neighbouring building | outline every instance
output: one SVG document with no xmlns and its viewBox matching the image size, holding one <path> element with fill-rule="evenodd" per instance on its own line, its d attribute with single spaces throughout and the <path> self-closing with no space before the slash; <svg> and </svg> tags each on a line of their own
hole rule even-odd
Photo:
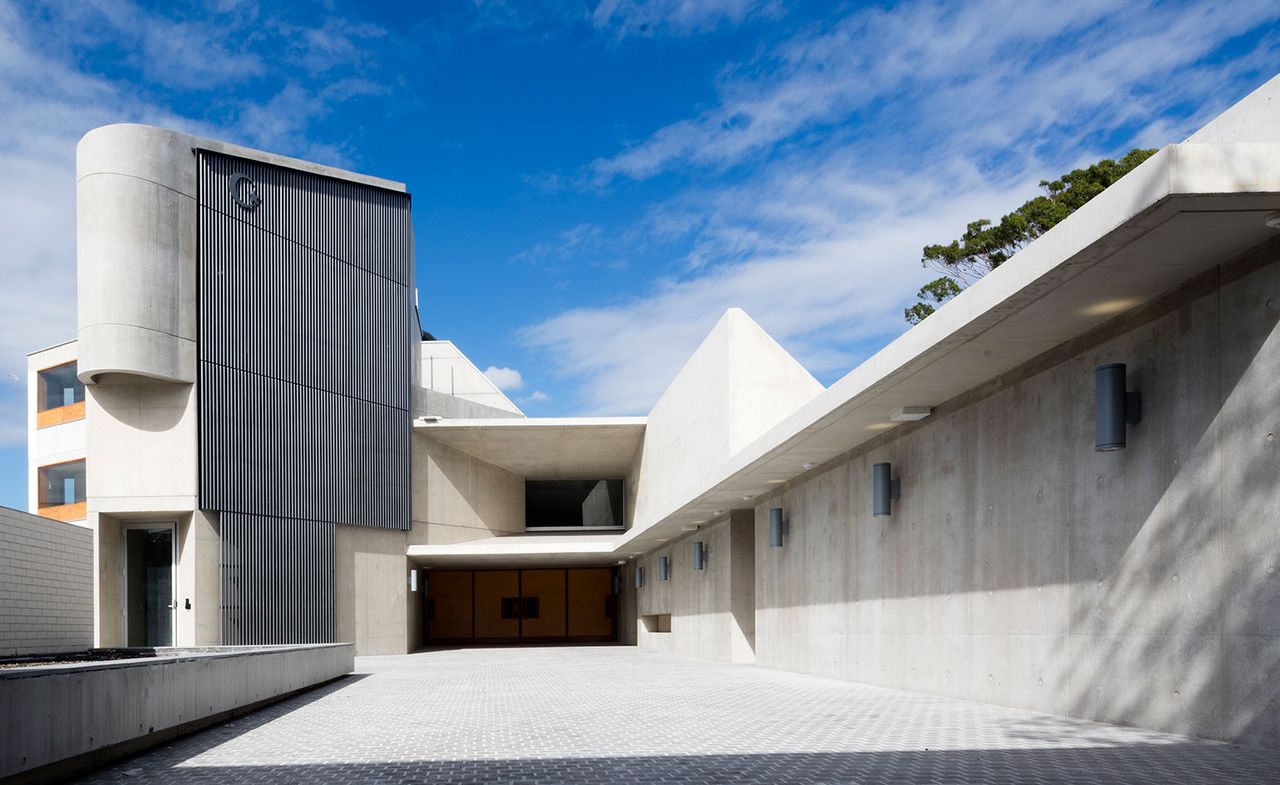
<svg viewBox="0 0 1280 785">
<path fill-rule="evenodd" d="M 353 640 L 361 653 L 398 653 L 429 645 L 610 641 L 1259 745 L 1280 746 L 1280 180 L 1280 78 L 1276 78 L 1181 144 L 1170 145 L 947 305 L 826 389 L 740 309 L 728 310 L 646 417 L 527 418 L 451 344 L 423 333 L 416 314 L 410 200 L 404 185 L 147 126 L 111 125 L 89 133 L 78 147 L 78 341 L 31 355 L 31 510 L 92 529 L 97 645 L 186 645 Z"/>
</svg>

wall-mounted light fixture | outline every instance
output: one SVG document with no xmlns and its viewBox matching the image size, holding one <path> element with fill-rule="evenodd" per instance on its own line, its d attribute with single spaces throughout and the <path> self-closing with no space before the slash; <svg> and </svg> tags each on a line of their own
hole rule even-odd
<svg viewBox="0 0 1280 785">
<path fill-rule="evenodd" d="M 670 576 L 670 556 L 662 556 L 659 560 L 659 579 L 662 581 L 668 581 Z"/>
<path fill-rule="evenodd" d="M 693 565 L 693 569 L 701 571 L 705 568 L 706 554 L 706 550 L 704 542 L 700 541 L 694 541 Z"/>
<path fill-rule="evenodd" d="M 1141 421 L 1141 392 L 1127 392 L 1126 366 L 1123 362 L 1100 365 L 1095 372 L 1095 451 L 1112 451 L 1124 449 L 1127 444 L 1127 425 L 1135 425 Z"/>
<path fill-rule="evenodd" d="M 891 422 L 912 422 L 921 420 L 930 416 L 932 412 L 932 408 L 928 406 L 902 406 L 892 410 L 889 418 Z"/>
<path fill-rule="evenodd" d="M 779 507 L 769 509 L 770 519 L 770 546 L 776 548 L 783 547 L 785 537 L 789 535 L 790 521 L 783 518 L 783 509 Z"/>
<path fill-rule="evenodd" d="M 892 515 L 892 502 L 901 499 L 901 489 L 900 480 L 892 478 L 892 468 L 890 463 L 885 462 L 873 464 L 873 515 L 878 518 Z"/>
<path fill-rule="evenodd" d="M 418 571 L 416 568 L 409 571 L 409 592 L 418 592 Z"/>
<path fill-rule="evenodd" d="M 635 587 L 638 589 L 644 587 L 644 578 L 645 578 L 643 566 L 637 565 L 635 568 Z"/>
</svg>

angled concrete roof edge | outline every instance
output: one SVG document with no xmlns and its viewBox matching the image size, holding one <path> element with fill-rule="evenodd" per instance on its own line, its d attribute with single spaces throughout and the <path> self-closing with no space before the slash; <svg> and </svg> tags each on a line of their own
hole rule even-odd
<svg viewBox="0 0 1280 785">
<path fill-rule="evenodd" d="M 428 430 L 495 428 L 508 429 L 528 429 L 532 430 L 612 427 L 627 428 L 644 428 L 647 419 L 642 416 L 624 416 L 622 417 L 543 417 L 460 419 L 444 419 L 437 421 L 427 421 L 415 420 L 413 427 Z"/>
<path fill-rule="evenodd" d="M 458 355 L 455 359 L 465 363 L 476 372 L 477 376 L 483 379 L 490 389 L 490 393 L 498 395 L 510 405 L 513 411 L 523 418 L 527 417 L 517 404 L 482 371 L 478 367 L 465 352 L 450 339 L 441 339 L 437 338 L 430 341 L 421 341 L 419 345 L 419 353 L 420 357 L 425 351 L 425 344 L 446 344 L 454 349 Z"/>
<path fill-rule="evenodd" d="M 1166 146 L 1150 159 L 918 325 L 911 328 L 726 461 L 717 474 L 721 479 L 708 493 L 806 433 L 817 431 L 842 416 L 841 408 L 864 396 L 874 396 L 890 377 L 930 354 L 947 354 L 1040 299 L 1045 292 L 1118 252 L 1180 211 L 1172 202 L 1182 197 L 1280 194 L 1280 143 L 1186 143 Z M 697 500 L 689 499 L 654 521 L 640 521 L 627 533 L 629 543 Z M 922 400 L 909 403 L 937 406 L 944 400 Z"/>
<path fill-rule="evenodd" d="M 138 123 L 114 123 L 93 128 L 81 137 L 80 144 L 105 134 L 142 135 L 161 142 L 165 140 L 177 140 L 182 146 L 193 149 L 203 149 L 249 159 L 319 175 L 367 185 L 378 188 L 406 193 L 408 188 L 405 183 L 304 160 L 172 129 Z M 78 179 L 85 174 L 78 172 Z"/>
</svg>

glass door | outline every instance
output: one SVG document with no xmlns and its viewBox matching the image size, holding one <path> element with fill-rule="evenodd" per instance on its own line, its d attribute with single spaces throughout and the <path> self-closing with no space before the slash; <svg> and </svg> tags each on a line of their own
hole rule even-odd
<svg viewBox="0 0 1280 785">
<path fill-rule="evenodd" d="M 176 536 L 173 524 L 152 525 L 132 524 L 124 528 L 125 544 L 125 592 L 126 646 L 155 647 L 173 645 L 173 619 L 176 606 L 174 573 Z"/>
</svg>

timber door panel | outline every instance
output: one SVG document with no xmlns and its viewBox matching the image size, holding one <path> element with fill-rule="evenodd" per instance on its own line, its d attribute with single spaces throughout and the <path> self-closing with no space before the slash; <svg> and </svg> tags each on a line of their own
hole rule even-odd
<svg viewBox="0 0 1280 785">
<path fill-rule="evenodd" d="M 547 639 L 563 639 L 566 635 L 566 569 L 551 569 L 549 570 L 524 570 L 521 575 L 521 595 L 526 598 L 537 598 L 538 613 L 537 617 L 527 617 L 521 621 L 521 637 L 528 640 Z"/>
<path fill-rule="evenodd" d="M 426 641 L 431 644 L 483 644 L 575 642 L 590 643 L 616 640 L 617 601 L 613 593 L 614 581 L 613 568 L 510 569 L 428 570 L 426 581 Z"/>
<path fill-rule="evenodd" d="M 614 636 L 613 587 L 613 577 L 611 568 L 594 569 L 573 569 L 568 571 L 568 636 L 573 639 L 610 640 Z"/>
<path fill-rule="evenodd" d="M 475 639 L 479 642 L 490 642 L 517 641 L 520 636 L 520 622 L 517 616 L 504 617 L 504 601 L 520 597 L 520 573 L 516 570 L 477 570 L 475 574 Z"/>
<path fill-rule="evenodd" d="M 433 608 L 427 619 L 427 639 L 431 641 L 447 641 L 470 640 L 473 636 L 473 573 L 469 571 L 440 572 L 432 571 L 427 576 L 427 597 Z"/>
</svg>

